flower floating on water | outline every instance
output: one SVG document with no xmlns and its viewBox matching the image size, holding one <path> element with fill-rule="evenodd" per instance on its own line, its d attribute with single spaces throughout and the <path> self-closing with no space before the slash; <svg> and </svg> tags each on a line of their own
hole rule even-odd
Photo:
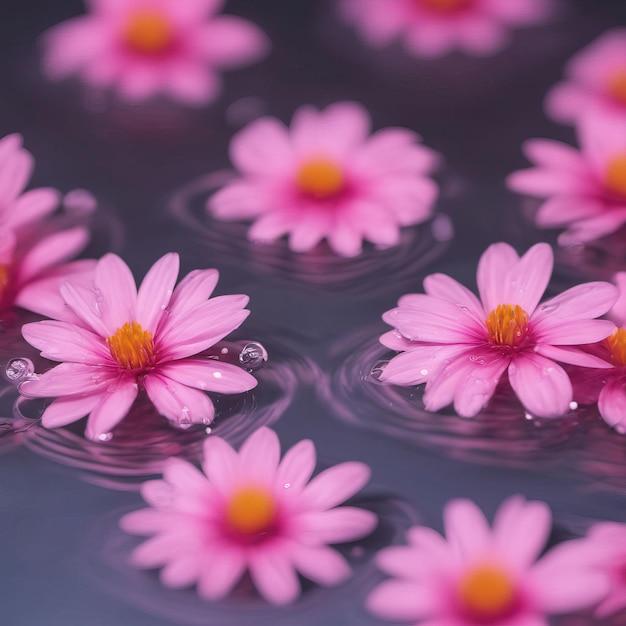
<svg viewBox="0 0 626 626">
<path fill-rule="evenodd" d="M 279 439 L 273 431 L 264 427 L 251 434 L 237 454 L 222 438 L 212 436 L 205 441 L 203 473 L 185 461 L 171 457 L 165 465 L 163 480 L 146 482 L 141 493 L 151 507 L 128 514 L 120 521 L 123 529 L 133 534 L 153 536 L 134 551 L 132 561 L 137 567 L 148 568 L 162 567 L 161 580 L 167 587 L 180 588 L 197 584 L 198 594 L 208 600 L 216 600 L 229 594 L 247 570 L 260 595 L 273 604 L 285 604 L 295 601 L 301 592 L 297 572 L 323 586 L 335 586 L 350 577 L 350 569 L 344 558 L 328 545 L 356 540 L 368 535 L 377 525 L 375 513 L 350 506 L 336 507 L 358 492 L 368 482 L 370 471 L 364 463 L 346 462 L 325 470 L 310 481 L 316 462 L 315 447 L 311 440 L 302 440 L 287 451 L 281 461 Z"/>
<path fill-rule="evenodd" d="M 62 230 L 56 229 L 49 224 L 48 219 L 57 209 L 60 198 L 58 191 L 51 188 L 41 188 L 25 191 L 33 170 L 34 162 L 32 155 L 22 147 L 22 137 L 16 133 L 0 139 L 0 313 L 4 313 L 14 305 L 36 312 L 44 314 L 58 305 L 57 289 L 59 282 L 71 278 L 82 280 L 93 268 L 94 262 L 84 260 L 71 263 L 65 263 L 80 252 L 89 241 L 89 232 L 84 226 Z"/>
<path fill-rule="evenodd" d="M 608 311 L 618 297 L 617 289 L 607 282 L 592 282 L 574 287 L 539 305 L 552 273 L 553 254 L 549 244 L 538 243 L 520 258 L 512 247 L 505 243 L 490 245 L 481 258 L 478 266 L 477 277 L 480 299 L 449 276 L 440 273 L 427 276 L 424 281 L 425 294 L 407 294 L 399 300 L 398 307 L 385 313 L 382 319 L 396 329 L 381 336 L 381 342 L 391 349 L 404 351 L 388 362 L 379 379 L 398 385 L 411 386 L 425 383 L 424 404 L 427 410 L 436 411 L 452 403 L 457 413 L 465 417 L 473 417 L 489 402 L 504 372 L 508 371 L 508 380 L 524 407 L 535 416 L 552 417 L 564 415 L 572 400 L 572 386 L 566 373 L 555 361 L 588 367 L 611 367 L 604 360 L 580 350 L 579 346 L 604 340 L 616 328 L 611 321 L 594 319 Z"/>
<path fill-rule="evenodd" d="M 548 506 L 541 502 L 528 502 L 520 495 L 506 500 L 497 511 L 492 529 L 476 504 L 468 500 L 452 500 L 444 509 L 445 538 L 430 528 L 414 527 L 407 532 L 408 546 L 396 546 L 383 549 L 378 556 L 378 566 L 393 578 L 379 585 L 370 595 L 367 602 L 369 610 L 384 619 L 429 625 L 466 626 L 548 626 L 547 615 L 566 613 L 592 606 L 603 598 L 607 590 L 606 576 L 592 567 L 593 547 L 584 539 L 563 542 L 538 559 L 548 539 L 551 529 L 551 515 Z"/>
<path fill-rule="evenodd" d="M 249 239 L 271 241 L 289 233 L 289 247 L 296 252 L 309 251 L 325 238 L 336 253 L 348 257 L 360 254 L 363 238 L 385 248 L 399 243 L 400 227 L 421 223 L 430 217 L 439 188 L 428 176 L 438 160 L 434 152 L 419 143 L 419 137 L 411 131 L 398 128 L 383 129 L 369 136 L 371 123 L 368 112 L 359 104 L 342 101 L 320 111 L 306 105 L 296 112 L 289 130 L 275 118 L 263 118 L 254 122 L 233 137 L 230 147 L 231 160 L 242 175 L 209 198 L 208 208 L 217 218 L 227 220 L 255 219 L 249 233 Z"/>
<path fill-rule="evenodd" d="M 205 391 L 229 394 L 242 393 L 256 386 L 257 380 L 242 368 L 200 355 L 239 326 L 249 314 L 246 295 L 231 295 L 209 298 L 218 280 L 217 270 L 197 270 L 188 274 L 175 289 L 179 268 L 179 255 L 170 252 L 159 260 L 149 270 L 138 291 L 130 269 L 119 257 L 110 253 L 97 262 L 90 288 L 67 283 L 61 287 L 61 296 L 80 322 L 46 321 L 27 324 L 21 329 L 26 340 L 41 351 L 42 356 L 62 363 L 37 378 L 24 383 L 20 390 L 27 396 L 56 398 L 43 413 L 42 424 L 50 428 L 67 425 L 89 415 L 85 435 L 92 440 L 108 440 L 110 432 L 128 413 L 140 390 L 144 390 L 159 412 L 176 425 L 184 427 L 197 423 L 208 424 L 214 419 L 214 406 Z"/>
<path fill-rule="evenodd" d="M 565 70 L 566 80 L 553 87 L 547 95 L 545 107 L 547 114 L 557 121 L 565 123 L 576 123 L 591 111 L 626 117 L 626 29 L 613 29 L 604 34 L 574 56 L 567 64 Z"/>
<path fill-rule="evenodd" d="M 534 167 L 512 173 L 507 182 L 510 189 L 523 194 L 546 199 L 535 216 L 535 223 L 542 228 L 568 228 L 558 237 L 559 244 L 568 245 L 589 242 L 605 236 L 618 230 L 626 221 L 626 116 L 622 119 L 593 114 L 581 120 L 577 128 L 580 150 L 560 142 L 546 139 L 534 139 L 526 141 L 523 146 L 524 153 L 534 163 Z"/>
<path fill-rule="evenodd" d="M 52 28 L 44 36 L 44 69 L 49 77 L 57 80 L 76 73 L 88 84 L 98 87 L 114 87 L 124 99 L 135 101 L 144 100 L 158 94 L 164 94 L 186 104 L 199 105 L 215 100 L 222 88 L 217 70 L 239 67 L 256 61 L 267 53 L 269 44 L 264 34 L 250 22 L 234 16 L 213 16 L 223 4 L 221 0 L 89 0 L 87 15 L 71 19 Z"/>
<path fill-rule="evenodd" d="M 388 45 L 397 39 L 402 39 L 405 48 L 415 56 L 429 58 L 439 57 L 458 49 L 467 54 L 479 56 L 497 53 L 509 43 L 511 28 L 531 26 L 545 21 L 550 14 L 552 5 L 548 0 L 343 0 L 341 7 L 345 20 L 355 26 L 361 35 L 370 45 L 378 47 Z"/>
</svg>

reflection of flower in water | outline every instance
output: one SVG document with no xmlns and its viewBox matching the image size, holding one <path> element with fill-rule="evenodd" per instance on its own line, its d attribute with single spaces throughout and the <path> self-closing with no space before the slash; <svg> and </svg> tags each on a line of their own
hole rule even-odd
<svg viewBox="0 0 626 626">
<path fill-rule="evenodd" d="M 340 7 L 345 21 L 354 26 L 365 41 L 376 47 L 386 46 L 399 38 L 410 53 L 418 57 L 429 58 L 441 57 L 455 50 L 471 55 L 480 56 L 495 54 L 507 45 L 511 37 L 510 29 L 535 25 L 546 21 L 551 12 L 552 4 L 551 0 L 342 0 Z"/>
<path fill-rule="evenodd" d="M 273 243 L 253 243 L 246 238 L 246 224 L 225 222 L 209 218 L 203 208 L 207 195 L 233 178 L 232 172 L 220 171 L 196 180 L 173 196 L 170 203 L 170 211 L 174 218 L 204 243 L 211 254 L 219 255 L 220 263 L 232 263 L 251 271 L 268 275 L 285 284 L 324 292 L 333 291 L 355 295 L 371 293 L 371 285 L 376 276 L 394 276 L 394 282 L 384 281 L 384 285 L 395 286 L 404 282 L 408 284 L 414 281 L 415 275 L 443 254 L 453 236 L 452 224 L 446 215 L 440 214 L 431 221 L 419 226 L 402 229 L 399 244 L 391 248 L 381 249 L 369 246 L 358 257 L 347 259 L 340 257 L 323 245 L 307 253 L 293 253 L 284 240 Z"/>
<path fill-rule="evenodd" d="M 215 99 L 221 91 L 221 80 L 216 70 L 240 67 L 256 61 L 267 53 L 270 43 L 258 28 L 246 20 L 232 16 L 215 16 L 221 2 L 207 2 L 203 0 L 145 0 L 139 4 L 134 0 L 96 0 L 88 3 L 88 14 L 65 21 L 44 34 L 44 70 L 51 79 L 58 79 L 78 74 L 84 82 L 95 87 L 113 87 L 127 101 L 142 101 L 158 94 L 165 94 L 180 102 L 190 105 L 202 105 Z"/>
</svg>

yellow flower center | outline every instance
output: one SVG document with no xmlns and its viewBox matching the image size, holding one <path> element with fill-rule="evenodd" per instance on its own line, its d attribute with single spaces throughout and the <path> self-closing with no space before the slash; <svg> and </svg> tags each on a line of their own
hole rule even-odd
<svg viewBox="0 0 626 626">
<path fill-rule="evenodd" d="M 417 4 L 423 8 L 442 13 L 452 13 L 466 8 L 471 4 L 473 0 L 416 0 Z"/>
<path fill-rule="evenodd" d="M 274 525 L 276 517 L 276 504 L 272 495 L 263 487 L 250 486 L 239 489 L 229 501 L 226 512 L 226 520 L 229 528 L 238 534 L 249 536 L 261 534 L 270 531 Z"/>
<path fill-rule="evenodd" d="M 622 104 L 626 105 L 626 67 L 613 73 L 609 80 L 608 87 L 608 91 L 611 97 L 618 101 Z"/>
<path fill-rule="evenodd" d="M 514 305 L 507 304 L 503 305 L 499 305 L 490 312 L 485 323 L 487 328 L 490 342 L 497 345 L 515 347 L 520 345 L 526 337 L 528 332 L 528 314 L 518 305 Z"/>
<path fill-rule="evenodd" d="M 481 565 L 469 570 L 462 578 L 458 586 L 458 596 L 463 610 L 473 617 L 484 620 L 494 619 L 505 615 L 512 610 L 516 599 L 516 591 L 514 583 L 508 574 L 499 567 L 490 565 Z"/>
<path fill-rule="evenodd" d="M 626 197 L 626 153 L 612 158 L 609 162 L 606 170 L 605 179 L 605 185 L 609 191 L 615 194 Z"/>
<path fill-rule="evenodd" d="M 626 366 L 626 329 L 618 328 L 614 333 L 604 340 L 605 346 L 609 349 L 611 356 L 614 365 L 619 367 Z"/>
<path fill-rule="evenodd" d="M 329 159 L 325 158 L 315 158 L 305 162 L 300 168 L 297 174 L 297 184 L 300 191 L 304 194 L 312 197 L 316 199 L 327 199 L 337 195 L 345 188 L 345 179 L 343 171 L 336 163 Z"/>
<path fill-rule="evenodd" d="M 148 9 L 134 11 L 127 21 L 123 33 L 123 38 L 126 45 L 135 52 L 143 54 L 154 55 L 166 51 L 174 43 L 174 33 L 170 21 L 159 11 Z"/>
<path fill-rule="evenodd" d="M 129 370 L 144 369 L 151 363 L 154 353 L 154 347 L 152 335 L 149 331 L 144 331 L 141 325 L 136 322 L 126 323 L 111 336 L 106 339 L 112 356 L 117 362 L 122 367 Z"/>
</svg>

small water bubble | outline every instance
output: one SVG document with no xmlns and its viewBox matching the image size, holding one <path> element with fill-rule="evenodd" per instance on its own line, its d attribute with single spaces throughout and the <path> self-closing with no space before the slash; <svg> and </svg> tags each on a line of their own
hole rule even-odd
<svg viewBox="0 0 626 626">
<path fill-rule="evenodd" d="M 571 410 L 576 410 L 578 407 L 578 403 L 575 401 L 571 401 L 569 404 L 570 411 Z"/>
<path fill-rule="evenodd" d="M 20 382 L 33 375 L 34 371 L 34 366 L 30 359 L 24 358 L 13 358 L 6 364 L 5 373 L 7 379 L 12 382 Z"/>
<path fill-rule="evenodd" d="M 540 307 L 541 311 L 546 313 L 553 312 L 558 309 L 559 305 L 557 304 L 545 304 Z"/>
<path fill-rule="evenodd" d="M 204 425 L 206 425 L 211 424 L 212 420 L 210 417 L 204 417 L 201 419 L 201 423 Z"/>
<path fill-rule="evenodd" d="M 198 383 L 197 384 L 198 388 L 202 389 L 206 389 L 206 383 L 204 380 L 200 380 L 196 382 Z"/>
<path fill-rule="evenodd" d="M 525 412 L 524 417 L 525 419 L 530 421 L 534 419 L 534 415 L 529 412 Z"/>
<path fill-rule="evenodd" d="M 229 351 L 227 347 L 223 347 L 220 352 L 221 352 L 222 355 L 224 355 L 228 354 Z"/>
<path fill-rule="evenodd" d="M 218 379 L 222 377 L 222 373 L 218 371 L 217 371 L 213 373 L 213 376 Z"/>
<path fill-rule="evenodd" d="M 421 369 L 420 371 L 420 375 L 423 376 L 427 376 L 429 374 L 429 370 L 427 369 Z"/>
<path fill-rule="evenodd" d="M 262 344 L 258 342 L 250 342 L 243 347 L 239 355 L 239 361 L 242 366 L 248 370 L 253 370 L 257 369 L 263 365 L 268 361 L 268 353 Z"/>
<path fill-rule="evenodd" d="M 383 373 L 389 362 L 386 360 L 382 360 L 375 363 L 372 367 L 370 371 L 370 376 L 376 380 L 380 380 Z"/>
<path fill-rule="evenodd" d="M 98 441 L 104 442 L 108 442 L 112 440 L 114 435 L 110 432 L 106 433 L 102 433 L 97 436 Z"/>
<path fill-rule="evenodd" d="M 209 435 L 212 433 L 212 429 L 211 427 L 207 427 L 205 430 L 205 432 L 208 436 Z"/>
<path fill-rule="evenodd" d="M 285 483 L 284 486 L 285 489 L 289 489 L 291 487 L 291 483 Z"/>
</svg>

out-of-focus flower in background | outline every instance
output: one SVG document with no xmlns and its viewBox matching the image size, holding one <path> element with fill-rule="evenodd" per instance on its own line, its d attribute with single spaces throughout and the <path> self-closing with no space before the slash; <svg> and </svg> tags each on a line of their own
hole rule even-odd
<svg viewBox="0 0 626 626">
<path fill-rule="evenodd" d="M 44 315 L 59 302 L 58 289 L 60 282 L 71 278 L 81 282 L 93 269 L 95 262 L 87 260 L 66 263 L 83 249 L 89 240 L 89 230 L 81 226 L 63 229 L 55 227 L 49 219 L 59 206 L 60 192 L 51 188 L 41 188 L 25 191 L 34 167 L 34 160 L 31 154 L 22 147 L 22 137 L 16 133 L 0 139 L 0 313 L 4 314 L 15 305 Z"/>
<path fill-rule="evenodd" d="M 546 243 L 538 243 L 520 258 L 512 247 L 504 242 L 490 246 L 483 254 L 478 265 L 477 278 L 480 300 L 469 290 L 447 275 L 434 273 L 424 279 L 425 294 L 408 294 L 399 299 L 398 307 L 383 314 L 383 320 L 396 329 L 381 336 L 382 345 L 403 352 L 388 362 L 379 380 L 403 386 L 425 384 L 424 403 L 426 410 L 437 411 L 453 403 L 457 414 L 472 418 L 488 404 L 505 370 L 512 388 L 526 409 L 537 417 L 557 417 L 567 412 L 572 398 L 572 385 L 565 371 L 555 361 L 587 367 L 612 367 L 602 359 L 582 351 L 578 346 L 603 340 L 616 328 L 612 322 L 595 318 L 606 313 L 617 299 L 618 291 L 611 283 L 593 282 L 576 286 L 540 304 L 540 300 L 550 280 L 553 266 L 552 248 Z"/>
<path fill-rule="evenodd" d="M 606 596 L 609 586 L 606 574 L 594 566 L 595 552 L 593 542 L 583 539 L 564 541 L 541 556 L 552 529 L 550 508 L 542 502 L 529 502 L 519 495 L 505 500 L 496 513 L 492 528 L 474 502 L 462 499 L 450 501 L 444 509 L 445 538 L 428 527 L 414 527 L 407 532 L 408 545 L 385 548 L 378 555 L 378 566 L 393 578 L 378 586 L 370 595 L 367 602 L 370 611 L 384 619 L 428 625 L 475 626 L 547 626 L 548 615 L 567 613 L 594 606 Z"/>
<path fill-rule="evenodd" d="M 617 231 L 626 221 L 626 116 L 618 117 L 599 114 L 593 110 L 578 122 L 577 129 L 580 150 L 561 142 L 545 139 L 530 139 L 523 144 L 523 152 L 535 167 L 512 173 L 507 180 L 508 187 L 516 192 L 544 199 L 535 216 L 535 224 L 542 228 L 568 228 L 558 238 L 559 245 L 567 245 L 590 242 Z"/>
<path fill-rule="evenodd" d="M 547 20 L 551 14 L 553 6 L 551 0 L 342 0 L 340 7 L 343 16 L 370 45 L 377 47 L 387 46 L 399 38 L 410 53 L 423 58 L 437 58 L 456 50 L 467 54 L 479 56 L 496 54 L 510 42 L 511 29 L 539 24 Z"/>
<path fill-rule="evenodd" d="M 281 461 L 279 439 L 273 431 L 264 427 L 251 435 L 237 452 L 222 438 L 212 436 L 205 442 L 203 468 L 204 474 L 185 461 L 173 458 L 167 461 L 162 480 L 145 482 L 141 492 L 150 507 L 126 515 L 121 521 L 122 528 L 129 533 L 152 536 L 134 551 L 131 562 L 142 568 L 162 567 L 161 580 L 167 587 L 180 588 L 196 584 L 199 595 L 209 601 L 227 596 L 247 570 L 260 594 L 270 603 L 282 605 L 292 602 L 302 593 L 298 573 L 323 586 L 334 586 L 346 580 L 352 571 L 340 553 L 327 545 L 353 541 L 369 535 L 377 524 L 376 514 L 351 506 L 337 506 L 356 494 L 369 480 L 369 466 L 356 462 L 346 462 L 326 469 L 311 480 L 316 464 L 316 452 L 312 440 L 302 440 L 287 451 Z"/>
<path fill-rule="evenodd" d="M 199 270 L 189 273 L 175 289 L 179 266 L 179 256 L 171 252 L 156 262 L 147 274 L 138 291 L 130 269 L 118 256 L 109 253 L 97 262 L 89 288 L 67 282 L 61 288 L 61 295 L 78 322 L 44 321 L 24 325 L 22 331 L 26 340 L 41 351 L 42 356 L 62 363 L 22 385 L 21 390 L 26 396 L 56 398 L 43 413 L 42 422 L 45 427 L 53 428 L 66 425 L 89 415 L 85 434 L 90 440 L 107 441 L 110 432 L 128 413 L 140 390 L 144 390 L 159 412 L 175 425 L 184 428 L 196 423 L 207 424 L 214 419 L 214 406 L 206 391 L 229 394 L 246 392 L 256 386 L 257 380 L 242 368 L 206 357 L 200 354 L 238 327 L 249 314 L 246 295 L 231 295 L 209 298 L 218 280 L 217 270 Z"/>
<path fill-rule="evenodd" d="M 319 111 L 308 105 L 296 110 L 289 130 L 277 119 L 268 117 L 256 120 L 233 137 L 230 146 L 230 157 L 241 176 L 226 185 L 208 200 L 208 211 L 221 220 L 255 220 L 249 232 L 249 239 L 259 241 L 273 241 L 288 233 L 290 249 L 297 252 L 308 252 L 324 239 L 337 254 L 348 257 L 359 255 L 364 239 L 385 248 L 399 243 L 400 227 L 421 223 L 431 217 L 434 203 L 438 195 L 438 187 L 429 176 L 437 164 L 437 154 L 419 143 L 420 137 L 408 129 L 392 128 L 380 130 L 371 135 L 371 119 L 363 105 L 342 101 Z"/>
<path fill-rule="evenodd" d="M 573 56 L 565 68 L 565 81 L 559 83 L 548 92 L 545 103 L 546 113 L 554 120 L 565 123 L 575 123 L 592 111 L 626 117 L 626 28 L 610 30 Z"/>
<path fill-rule="evenodd" d="M 87 0 L 87 15 L 70 19 L 50 29 L 43 36 L 43 68 L 48 77 L 55 80 L 77 74 L 86 84 L 100 88 L 114 88 L 125 100 L 138 101 L 162 94 L 189 105 L 202 105 L 214 100 L 221 90 L 220 70 L 241 67 L 257 61 L 267 54 L 270 43 L 261 30 L 248 21 L 238 17 L 214 15 L 224 4 L 223 0 Z"/>
</svg>

